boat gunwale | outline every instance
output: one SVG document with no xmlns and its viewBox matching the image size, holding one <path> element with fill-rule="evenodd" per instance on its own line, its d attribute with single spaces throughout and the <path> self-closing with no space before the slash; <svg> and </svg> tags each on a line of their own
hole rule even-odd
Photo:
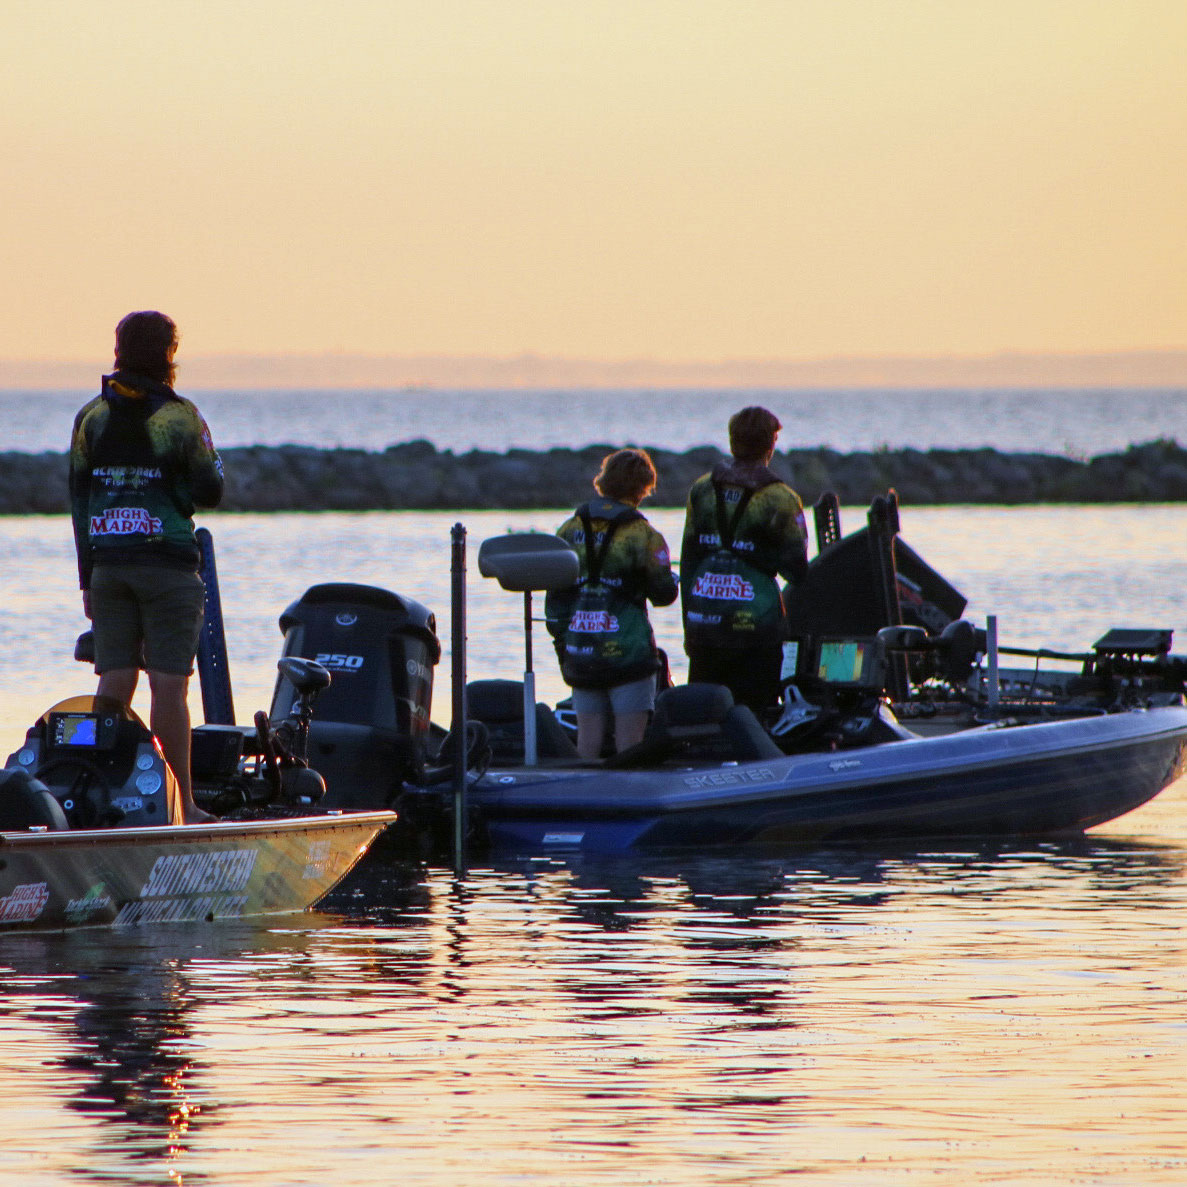
<svg viewBox="0 0 1187 1187">
<path fill-rule="evenodd" d="M 941 737 L 921 737 L 858 748 L 733 762 L 704 763 L 680 768 L 563 768 L 491 767 L 482 779 L 506 775 L 531 782 L 492 786 L 481 781 L 470 786 L 478 804 L 485 802 L 514 813 L 548 807 L 567 817 L 586 811 L 595 798 L 587 793 L 590 777 L 613 775 L 616 784 L 648 782 L 649 787 L 601 806 L 616 815 L 677 813 L 693 808 L 760 802 L 843 792 L 938 777 L 955 778 L 991 767 L 999 769 L 1053 762 L 1072 755 L 1096 753 L 1169 741 L 1177 734 L 1187 746 L 1187 706 L 1159 706 L 1151 709 L 1136 707 L 1119 713 L 1045 722 L 993 723 Z M 770 779 L 752 780 L 746 776 L 714 786 L 655 788 L 657 774 L 685 780 L 720 773 L 752 771 L 766 767 L 780 771 Z M 857 769 L 863 754 L 918 756 L 917 743 L 925 743 L 933 756 L 924 767 L 896 761 L 890 770 Z M 994 745 L 987 754 L 965 755 L 958 744 L 971 738 L 1015 741 L 1024 730 L 1030 739 L 1040 737 L 1040 745 L 1023 748 L 1008 744 Z M 1077 724 L 1106 721 L 1115 724 L 1107 738 L 1086 742 Z M 1173 714 L 1179 721 L 1148 728 L 1149 714 Z M 556 784 L 578 775 L 583 788 L 570 787 L 562 793 Z M 1146 727 L 1120 728 L 1139 719 Z M 791 786 L 799 771 L 803 786 Z M 1056 737 L 1047 736 L 1048 729 L 1058 729 Z M 830 769 L 829 764 L 843 764 L 842 770 Z"/>
<path fill-rule="evenodd" d="M 0 832 L 0 848 L 18 849 L 75 846 L 92 846 L 100 844 L 151 844 L 166 845 L 220 841 L 234 836 L 263 837 L 280 833 L 310 831 L 338 831 L 346 828 L 373 827 L 376 833 L 397 820 L 397 814 L 390 810 L 354 810 L 342 809 L 316 815 L 243 821 L 220 820 L 193 824 L 54 830 L 24 830 Z"/>
</svg>

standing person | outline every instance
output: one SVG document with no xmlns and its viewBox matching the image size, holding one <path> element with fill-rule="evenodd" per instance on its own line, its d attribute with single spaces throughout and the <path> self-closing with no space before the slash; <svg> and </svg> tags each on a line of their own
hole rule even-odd
<svg viewBox="0 0 1187 1187">
<path fill-rule="evenodd" d="M 765 408 L 753 406 L 738 411 L 729 421 L 730 457 L 694 483 L 688 497 L 680 563 L 682 604 L 690 683 L 706 682 L 727 685 L 738 703 L 747 705 L 759 716 L 779 699 L 785 616 L 776 577 L 796 583 L 807 569 L 807 531 L 800 497 L 769 469 L 781 423 Z"/>
<path fill-rule="evenodd" d="M 185 823 L 211 819 L 194 803 L 190 764 L 191 726 L 187 695 L 204 613 L 204 584 L 198 572 L 200 558 L 192 517 L 195 507 L 216 507 L 223 494 L 223 469 L 207 426 L 194 404 L 173 392 L 178 334 L 174 321 L 160 312 L 146 311 L 129 313 L 116 327 L 114 373 L 103 377 L 101 393 L 82 408 L 74 421 L 69 474 L 73 523 L 84 611 L 93 624 L 98 693 L 130 706 L 141 666 L 146 670 L 151 694 L 150 726 L 177 781 Z"/>
<path fill-rule="evenodd" d="M 578 725 L 578 753 L 587 760 L 601 756 L 608 721 L 613 714 L 615 749 L 620 752 L 641 741 L 654 706 L 658 656 L 645 602 L 665 607 L 675 601 L 678 591 L 666 542 L 638 510 L 639 503 L 655 489 L 657 474 L 649 455 L 641 449 L 622 449 L 606 457 L 593 484 L 601 498 L 581 505 L 557 532 L 579 554 L 581 566 L 578 583 L 572 590 L 549 594 L 544 608 L 549 630 L 556 641 L 563 676 L 570 687 Z"/>
</svg>

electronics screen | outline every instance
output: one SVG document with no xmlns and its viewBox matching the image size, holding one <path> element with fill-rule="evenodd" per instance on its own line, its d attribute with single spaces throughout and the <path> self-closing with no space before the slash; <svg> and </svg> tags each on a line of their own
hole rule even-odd
<svg viewBox="0 0 1187 1187">
<path fill-rule="evenodd" d="M 880 650 L 874 638 L 827 638 L 820 640 L 816 674 L 819 680 L 830 686 L 880 691 L 884 683 Z"/>
<path fill-rule="evenodd" d="M 53 745 L 60 746 L 96 748 L 99 744 L 99 719 L 97 715 L 85 713 L 60 713 L 52 715 L 50 721 Z"/>
</svg>

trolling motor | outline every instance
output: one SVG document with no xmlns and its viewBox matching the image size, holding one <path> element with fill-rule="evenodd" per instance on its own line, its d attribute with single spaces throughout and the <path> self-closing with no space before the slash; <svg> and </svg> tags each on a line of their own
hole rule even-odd
<svg viewBox="0 0 1187 1187">
<path fill-rule="evenodd" d="M 278 661 L 277 668 L 281 678 L 288 681 L 297 693 L 291 715 L 274 727 L 270 725 L 267 713 L 261 710 L 254 715 L 257 745 L 265 778 L 277 799 L 292 803 L 311 804 L 321 800 L 327 790 L 324 778 L 308 764 L 308 746 L 314 701 L 331 683 L 331 673 L 321 663 L 298 656 L 285 656 Z"/>
</svg>

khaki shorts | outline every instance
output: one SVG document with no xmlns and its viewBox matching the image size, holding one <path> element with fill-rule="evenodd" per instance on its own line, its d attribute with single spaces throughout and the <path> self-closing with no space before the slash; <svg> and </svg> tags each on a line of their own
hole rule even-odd
<svg viewBox="0 0 1187 1187">
<path fill-rule="evenodd" d="M 656 677 L 652 675 L 639 680 L 605 689 L 572 689 L 572 704 L 575 712 L 582 715 L 641 712 L 651 711 L 654 707 L 656 691 Z"/>
<path fill-rule="evenodd" d="M 96 672 L 137 668 L 169 674 L 188 675 L 192 672 L 204 616 L 205 585 L 198 573 L 146 564 L 99 565 L 93 570 L 90 593 Z"/>
</svg>

